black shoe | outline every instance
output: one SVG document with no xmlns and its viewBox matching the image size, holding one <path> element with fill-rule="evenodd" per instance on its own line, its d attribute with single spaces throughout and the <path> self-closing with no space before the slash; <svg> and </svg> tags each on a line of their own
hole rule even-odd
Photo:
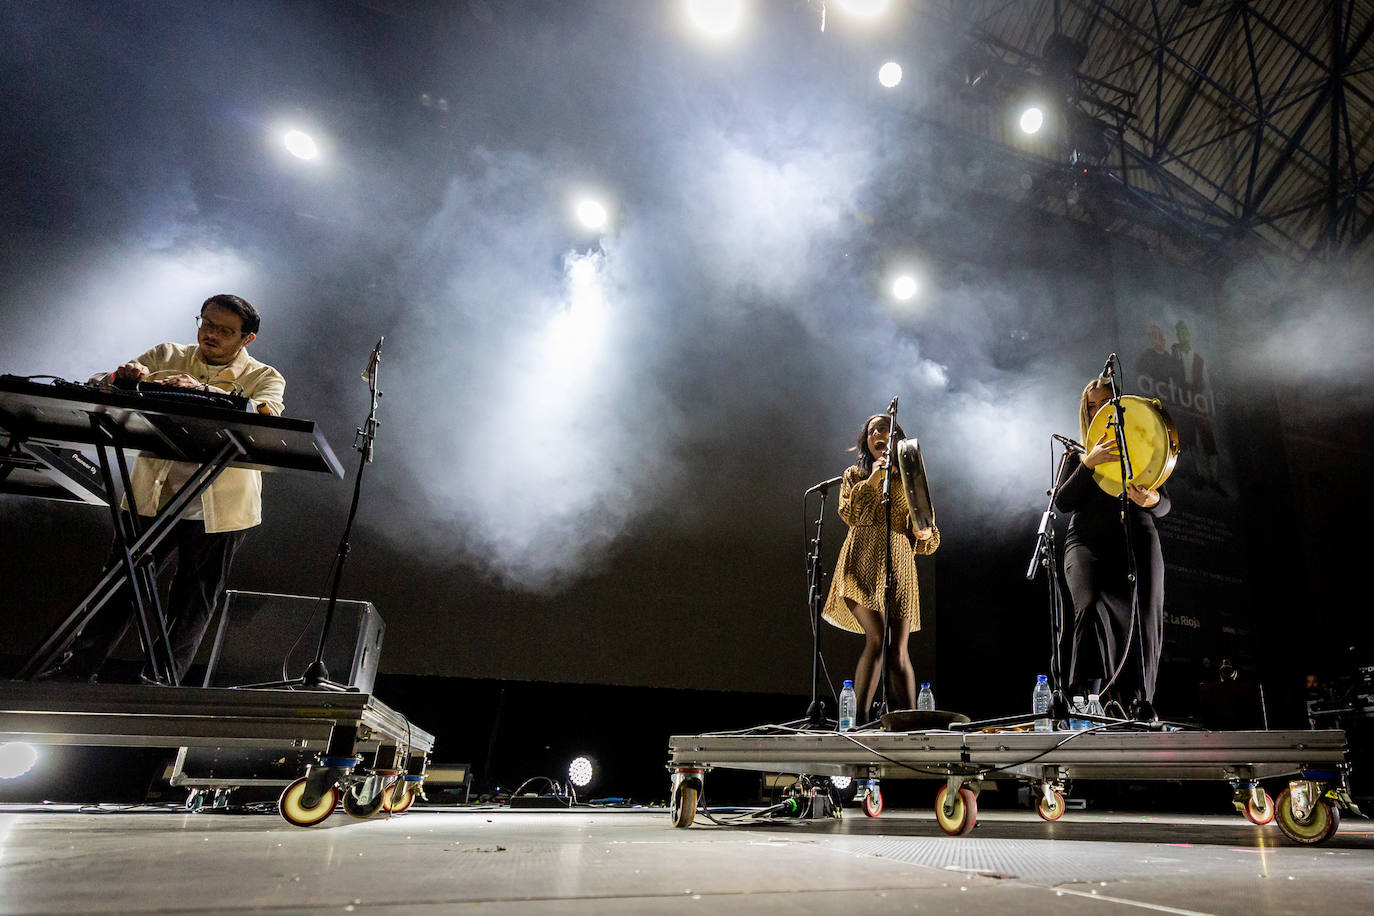
<svg viewBox="0 0 1374 916">
<path fill-rule="evenodd" d="M 96 683 L 96 675 L 83 672 L 59 665 L 48 669 L 34 676 L 32 680 L 36 682 L 63 683 Z"/>
<path fill-rule="evenodd" d="M 1134 701 L 1131 706 L 1132 714 L 1132 718 L 1136 721 L 1146 723 L 1154 723 L 1159 721 L 1158 717 L 1151 702 L 1142 698 Z"/>
</svg>

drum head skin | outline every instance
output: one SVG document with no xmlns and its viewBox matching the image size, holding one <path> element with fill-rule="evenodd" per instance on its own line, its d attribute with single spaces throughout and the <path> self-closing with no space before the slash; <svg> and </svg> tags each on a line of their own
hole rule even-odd
<svg viewBox="0 0 1374 916">
<path fill-rule="evenodd" d="M 897 461 L 910 512 L 913 530 L 921 529 L 935 526 L 935 515 L 931 501 L 928 483 L 918 441 L 914 438 L 899 440 L 896 447 Z"/>
<path fill-rule="evenodd" d="M 1132 482 L 1143 488 L 1157 490 L 1168 479 L 1177 461 L 1180 449 L 1178 434 L 1173 421 L 1158 400 L 1129 395 L 1121 397 L 1127 451 L 1131 462 Z M 1111 461 L 1094 468 L 1093 475 L 1100 488 L 1112 496 L 1119 496 L 1122 492 L 1120 463 Z M 1114 416 L 1114 408 L 1109 402 L 1099 410 L 1092 420 L 1084 446 L 1090 449 L 1109 429 L 1109 422 Z"/>
</svg>

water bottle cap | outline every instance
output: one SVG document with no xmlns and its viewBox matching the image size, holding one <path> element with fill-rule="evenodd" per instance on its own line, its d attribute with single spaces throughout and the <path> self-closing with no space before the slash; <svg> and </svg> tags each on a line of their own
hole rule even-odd
<svg viewBox="0 0 1374 916">
<path fill-rule="evenodd" d="M 930 683 L 928 682 L 923 682 L 921 686 L 923 690 L 924 689 L 929 689 L 930 687 Z"/>
<path fill-rule="evenodd" d="M 1047 675 L 1037 675 L 1038 682 L 1047 682 Z"/>
<path fill-rule="evenodd" d="M 847 679 L 842 683 L 846 687 L 852 687 L 853 683 L 852 679 Z"/>
</svg>

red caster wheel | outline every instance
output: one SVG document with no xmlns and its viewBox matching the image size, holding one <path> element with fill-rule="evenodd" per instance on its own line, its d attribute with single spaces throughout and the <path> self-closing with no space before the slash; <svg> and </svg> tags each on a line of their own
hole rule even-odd
<svg viewBox="0 0 1374 916">
<path fill-rule="evenodd" d="M 963 836 L 971 832 L 976 824 L 977 814 L 977 802 L 973 791 L 967 788 L 960 788 L 954 801 L 951 814 L 947 816 L 944 809 L 944 804 L 948 788 L 947 784 L 938 791 L 935 801 L 935 813 L 938 825 L 943 832 L 951 836 Z"/>
<path fill-rule="evenodd" d="M 1052 790 L 1048 801 L 1042 791 L 1037 794 L 1036 812 L 1044 821 L 1053 822 L 1059 820 L 1063 815 L 1066 809 L 1062 794 L 1056 790 Z"/>
<path fill-rule="evenodd" d="M 1263 826 L 1271 823 L 1275 820 L 1276 812 L 1275 802 L 1266 791 L 1263 795 L 1263 807 L 1256 807 L 1253 796 L 1247 797 L 1243 813 L 1247 820 L 1256 825 Z"/>
</svg>

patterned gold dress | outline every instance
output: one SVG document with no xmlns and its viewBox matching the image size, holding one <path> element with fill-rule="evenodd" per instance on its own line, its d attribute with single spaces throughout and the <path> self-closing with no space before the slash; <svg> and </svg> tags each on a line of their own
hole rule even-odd
<svg viewBox="0 0 1374 916">
<path fill-rule="evenodd" d="M 844 473 L 838 504 L 839 515 L 850 527 L 838 558 L 823 616 L 831 624 L 852 632 L 864 632 L 845 601 L 883 611 L 884 564 L 882 489 L 882 469 L 876 468 L 866 479 L 858 466 L 851 466 Z M 899 479 L 894 479 L 891 488 L 891 525 L 888 533 L 895 580 L 895 606 L 908 622 L 911 632 L 920 629 L 919 593 L 914 554 L 927 555 L 934 553 L 940 542 L 938 527 L 927 541 L 915 540 L 906 497 Z"/>
</svg>

